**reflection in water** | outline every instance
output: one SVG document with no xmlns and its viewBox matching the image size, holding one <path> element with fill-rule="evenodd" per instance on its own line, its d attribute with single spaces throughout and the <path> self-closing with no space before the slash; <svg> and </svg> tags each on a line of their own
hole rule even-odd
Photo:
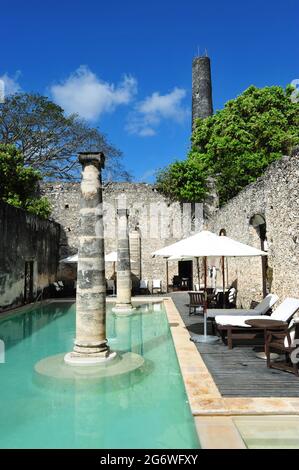
<svg viewBox="0 0 299 470">
<path fill-rule="evenodd" d="M 125 316 L 116 314 L 110 315 L 108 325 L 108 331 L 109 341 L 111 345 L 112 350 L 120 352 L 134 352 L 138 354 L 142 355 L 142 315 L 138 314 Z M 110 339 L 110 329 L 111 327 L 114 333 L 113 344 L 111 344 Z"/>
<path fill-rule="evenodd" d="M 156 316 L 152 313 L 160 313 L 162 308 L 162 303 L 144 304 L 137 310 L 135 314 L 128 315 L 114 314 L 108 316 L 108 323 L 107 328 L 109 341 L 112 350 L 122 352 L 133 352 L 142 355 L 144 354 L 144 346 L 148 349 L 156 344 L 160 341 L 167 340 L 167 335 L 157 334 L 157 328 L 160 333 L 160 325 L 159 321 L 161 317 L 160 315 Z M 144 320 L 145 314 L 151 314 L 152 323 L 152 327 L 155 327 L 155 322 L 157 322 L 154 332 L 154 336 L 150 341 L 145 344 L 143 332 Z M 142 315 L 140 310 L 142 307 Z"/>
<path fill-rule="evenodd" d="M 20 314 L 12 314 L 0 320 L 0 338 L 4 341 L 6 349 L 12 347 L 20 341 L 32 335 L 42 328 L 46 327 L 49 323 L 54 321 L 65 315 L 73 308 L 73 304 L 68 303 L 64 304 L 48 304 L 43 306 L 39 306 L 29 311 L 26 311 Z"/>
</svg>

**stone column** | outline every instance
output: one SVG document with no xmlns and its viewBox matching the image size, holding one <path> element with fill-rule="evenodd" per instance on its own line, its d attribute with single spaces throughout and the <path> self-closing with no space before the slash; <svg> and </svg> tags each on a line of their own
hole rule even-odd
<svg viewBox="0 0 299 470">
<path fill-rule="evenodd" d="M 104 165 L 105 156 L 101 153 L 95 152 L 79 153 L 79 160 L 83 167 L 81 186 L 80 220 L 81 224 L 79 238 L 77 288 L 76 305 L 76 337 L 73 351 L 65 355 L 65 362 L 74 365 L 86 365 L 99 363 L 115 357 L 115 353 L 110 353 L 106 337 L 106 291 L 104 249 L 104 240 L 101 169 Z"/>
<path fill-rule="evenodd" d="M 132 310 L 131 297 L 132 282 L 131 277 L 130 252 L 129 240 L 128 217 L 128 210 L 122 208 L 117 210 L 118 220 L 118 237 L 117 260 L 117 303 L 113 310 L 118 313 L 128 313 Z"/>
<path fill-rule="evenodd" d="M 133 261 L 134 261 L 131 266 L 132 278 L 133 289 L 133 293 L 138 292 L 141 278 L 141 240 L 140 231 L 136 228 L 132 231 L 131 231 L 129 236 L 130 242 L 130 254 Z"/>
</svg>

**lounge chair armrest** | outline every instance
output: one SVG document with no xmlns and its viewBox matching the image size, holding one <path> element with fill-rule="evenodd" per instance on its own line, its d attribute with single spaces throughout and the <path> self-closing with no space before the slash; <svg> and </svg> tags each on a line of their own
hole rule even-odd
<svg viewBox="0 0 299 470">
<path fill-rule="evenodd" d="M 288 344 L 288 348 L 292 346 L 292 341 L 290 333 L 291 329 L 287 326 L 285 328 L 278 330 L 267 330 L 266 333 L 266 343 L 271 343 L 272 339 L 278 339 L 283 340 L 287 339 Z"/>
</svg>

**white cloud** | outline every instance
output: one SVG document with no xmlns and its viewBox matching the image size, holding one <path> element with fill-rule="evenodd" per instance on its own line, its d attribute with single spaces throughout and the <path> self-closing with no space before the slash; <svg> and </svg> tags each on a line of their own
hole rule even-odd
<svg viewBox="0 0 299 470">
<path fill-rule="evenodd" d="M 2 84 L 1 90 L 3 87 L 3 97 L 8 96 L 17 93 L 21 91 L 21 87 L 18 81 L 19 78 L 21 74 L 18 70 L 18 72 L 16 72 L 14 76 L 10 76 L 6 73 L 1 76 L 0 75 L 1 86 Z"/>
<path fill-rule="evenodd" d="M 133 113 L 129 114 L 126 128 L 129 133 L 141 136 L 151 136 L 155 135 L 162 120 L 171 120 L 180 123 L 184 121 L 189 112 L 187 108 L 183 106 L 182 102 L 186 95 L 186 90 L 176 87 L 169 93 L 162 96 L 159 92 L 155 92 L 137 104 Z"/>
<path fill-rule="evenodd" d="M 125 105 L 131 102 L 137 91 L 137 80 L 131 76 L 124 76 L 123 80 L 117 85 L 102 81 L 86 66 L 80 66 L 77 70 L 68 77 L 64 82 L 51 86 L 51 93 L 53 98 L 68 114 L 77 113 L 82 117 L 88 120 L 95 120 L 100 117 L 103 113 L 112 112 L 118 105 Z"/>
</svg>

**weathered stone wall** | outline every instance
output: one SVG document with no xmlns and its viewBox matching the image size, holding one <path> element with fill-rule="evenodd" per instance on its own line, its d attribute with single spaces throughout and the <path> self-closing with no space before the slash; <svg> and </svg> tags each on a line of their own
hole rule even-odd
<svg viewBox="0 0 299 470">
<path fill-rule="evenodd" d="M 213 215 L 207 222 L 206 227 L 217 234 L 222 229 L 226 230 L 227 236 L 261 249 L 261 244 L 258 232 L 250 223 L 251 218 L 256 214 L 260 214 L 264 217 L 266 222 L 268 251 L 268 275 L 271 292 L 277 293 L 281 300 L 288 296 L 299 297 L 299 207 L 298 203 L 299 187 L 299 159 L 298 156 L 285 157 L 269 166 L 265 174 L 254 183 L 248 186 L 239 194 Z M 248 307 L 252 300 L 259 301 L 262 296 L 262 270 L 260 258 L 236 258 L 227 260 L 229 280 L 231 282 L 236 281 L 238 290 L 238 304 L 244 307 Z"/>
<path fill-rule="evenodd" d="M 200 230 L 202 226 L 202 206 L 198 205 L 195 209 L 197 223 L 193 225 L 191 221 L 191 205 L 187 204 L 171 203 L 166 200 L 164 196 L 157 192 L 152 185 L 139 183 L 112 183 L 105 186 L 103 192 L 104 206 L 105 250 L 106 254 L 117 249 L 117 241 L 116 210 L 119 204 L 119 198 L 125 196 L 126 200 L 126 206 L 129 210 L 129 221 L 131 256 L 134 262 L 131 266 L 133 274 L 137 285 L 140 279 L 148 279 L 151 291 L 152 279 L 161 279 L 163 284 L 163 290 L 166 290 L 166 277 L 165 260 L 151 257 L 152 252 L 191 234 L 193 230 Z M 49 183 L 43 185 L 41 189 L 42 194 L 48 197 L 52 206 L 52 216 L 54 220 L 62 225 L 60 248 L 60 258 L 76 253 L 78 245 L 79 215 L 80 187 L 79 183 Z M 75 266 L 60 264 L 61 269 L 59 274 L 62 279 L 76 277 Z M 178 273 L 178 263 L 173 261 L 169 263 L 169 281 L 171 282 L 174 275 Z M 109 279 L 113 273 L 113 263 L 106 263 L 106 277 Z M 138 252 L 138 236 L 140 236 L 140 257 L 137 256 Z M 197 282 L 196 273 L 196 267 L 194 262 L 194 282 Z"/>
<path fill-rule="evenodd" d="M 56 275 L 58 263 L 58 250 L 60 234 L 60 228 L 58 224 L 44 220 L 8 205 L 0 202 L 0 310 L 10 307 L 22 304 L 24 293 L 25 261 L 34 261 L 33 294 L 37 295 L 43 288 L 47 286 L 56 279 Z"/>
</svg>

